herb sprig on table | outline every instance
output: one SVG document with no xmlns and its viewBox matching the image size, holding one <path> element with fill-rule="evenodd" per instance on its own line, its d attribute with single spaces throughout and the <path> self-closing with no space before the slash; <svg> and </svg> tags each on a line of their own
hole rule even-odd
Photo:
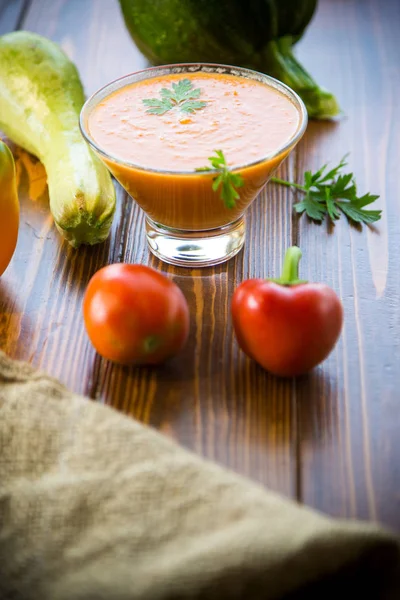
<svg viewBox="0 0 400 600">
<path fill-rule="evenodd" d="M 196 171 L 201 172 L 205 172 L 215 170 L 219 172 L 213 180 L 212 188 L 216 193 L 220 188 L 220 196 L 227 208 L 231 209 L 235 207 L 236 201 L 240 197 L 237 189 L 245 184 L 242 177 L 239 173 L 235 173 L 231 171 L 226 162 L 224 154 L 222 150 L 216 150 L 215 155 L 208 158 L 212 167 L 207 167 L 197 168 Z"/>
<path fill-rule="evenodd" d="M 327 164 L 314 173 L 310 171 L 305 172 L 303 185 L 273 177 L 271 181 L 281 185 L 291 187 L 304 193 L 305 197 L 294 205 L 294 210 L 298 213 L 305 213 L 312 221 L 322 222 L 326 216 L 333 224 L 344 213 L 350 222 L 361 224 L 372 224 L 381 218 L 382 210 L 367 210 L 365 207 L 373 203 L 380 196 L 367 193 L 362 196 L 358 196 L 356 182 L 353 173 L 343 174 L 343 170 L 346 165 L 346 155 L 337 166 L 327 172 Z"/>
<path fill-rule="evenodd" d="M 197 100 L 201 93 L 201 88 L 194 88 L 192 82 L 188 79 L 183 79 L 176 83 L 172 83 L 172 89 L 164 88 L 160 89 L 160 98 L 142 99 L 144 105 L 149 107 L 146 112 L 150 114 L 161 115 L 176 107 L 186 113 L 194 113 L 195 111 L 205 107 L 207 103 L 203 101 Z"/>
</svg>

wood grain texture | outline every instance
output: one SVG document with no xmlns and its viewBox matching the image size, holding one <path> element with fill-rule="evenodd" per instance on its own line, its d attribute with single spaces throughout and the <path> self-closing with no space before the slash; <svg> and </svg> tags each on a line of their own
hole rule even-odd
<svg viewBox="0 0 400 600">
<path fill-rule="evenodd" d="M 398 266 L 400 235 L 399 185 L 396 169 L 400 154 L 400 123 L 395 114 L 400 78 L 396 26 L 400 22 L 399 5 L 395 2 L 378 3 L 371 0 L 321 0 L 319 11 L 298 51 L 302 59 L 318 79 L 337 94 L 347 116 L 337 124 L 311 123 L 302 144 L 281 169 L 282 178 L 300 178 L 305 169 L 317 167 L 350 151 L 349 161 L 361 189 L 381 193 L 384 216 L 376 231 L 360 232 L 342 221 L 332 231 L 292 218 L 293 195 L 285 189 L 269 185 L 249 211 L 247 223 L 248 238 L 244 251 L 224 266 L 194 271 L 170 267 L 150 256 L 145 244 L 142 213 L 118 186 L 118 210 L 109 241 L 101 246 L 74 251 L 61 241 L 49 216 L 47 195 L 35 202 L 29 200 L 25 176 L 19 187 L 22 211 L 20 236 L 16 254 L 0 285 L 0 347 L 15 357 L 27 359 L 64 381 L 70 387 L 154 426 L 186 446 L 268 486 L 333 515 L 379 520 L 400 531 L 400 391 L 400 273 Z M 297 242 L 303 247 L 302 277 L 328 282 L 341 295 L 346 311 L 346 327 L 337 349 L 325 363 L 308 377 L 283 382 L 269 375 L 239 352 L 231 326 L 228 307 L 235 286 L 245 278 L 278 275 L 286 247 Z M 85 334 L 80 308 L 85 287 L 92 274 L 104 264 L 121 261 L 146 263 L 168 274 L 182 288 L 191 308 L 191 334 L 186 350 L 161 369 L 115 367 L 95 354 Z M 0 28 L 18 26 L 46 35 L 60 43 L 79 68 L 87 94 L 118 76 L 145 67 L 147 62 L 134 47 L 124 27 L 116 0 L 32 0 L 22 20 L 9 21 L 0 10 Z"/>
<path fill-rule="evenodd" d="M 332 232 L 311 225 L 302 219 L 299 223 L 298 240 L 304 252 L 303 275 L 311 279 L 327 281 L 339 292 L 344 304 L 346 318 L 343 336 L 335 354 L 323 366 L 323 375 L 310 384 L 297 386 L 301 439 L 301 461 L 304 502 L 333 514 L 383 520 L 400 528 L 400 412 L 397 407 L 400 399 L 399 270 L 398 263 L 400 235 L 400 183 L 397 174 L 400 155 L 400 120 L 394 116 L 400 91 L 400 51 L 396 39 L 400 16 L 400 3 L 390 1 L 333 1 L 321 3 L 317 18 L 300 48 L 300 54 L 320 79 L 334 89 L 340 99 L 345 115 L 338 125 L 310 126 L 296 158 L 296 169 L 299 174 L 306 168 L 318 167 L 328 160 L 338 160 L 348 151 L 349 168 L 355 173 L 360 191 L 370 191 L 382 195 L 378 203 L 384 213 L 376 228 L 361 232 L 343 221 L 337 224 Z M 304 433 L 309 422 L 323 442 L 317 447 L 308 443 Z M 325 63 L 330 63 L 329 82 L 324 73 Z M 321 398 L 309 406 L 309 398 Z M 323 52 L 312 52 L 316 47 L 323 48 Z"/>
<path fill-rule="evenodd" d="M 3 290 L 3 321 L 1 346 L 14 356 L 30 360 L 59 378 L 72 388 L 113 406 L 172 435 L 184 445 L 232 467 L 290 496 L 294 496 L 296 461 L 292 441 L 292 385 L 273 378 L 243 356 L 234 342 L 229 315 L 229 301 L 236 282 L 247 276 L 266 275 L 271 267 L 278 272 L 284 251 L 292 237 L 289 199 L 281 189 L 265 193 L 249 216 L 249 226 L 257 245 L 248 245 L 245 252 L 225 266 L 193 272 L 168 267 L 149 255 L 145 242 L 142 213 L 118 186 L 118 208 L 110 240 L 97 248 L 74 251 L 61 241 L 49 218 L 46 197 L 33 204 L 27 196 L 27 182 L 23 180 L 20 192 L 22 207 L 22 229 L 15 257 L 0 285 Z M 129 369 L 111 365 L 95 354 L 84 332 L 81 310 L 83 292 L 91 275 L 106 263 L 122 261 L 143 262 L 164 271 L 180 285 L 190 304 L 192 317 L 190 341 L 182 355 L 160 369 Z M 89 93 L 107 81 L 145 65 L 144 59 L 139 56 L 123 26 L 117 3 L 106 0 L 65 1 L 33 0 L 23 24 L 24 28 L 50 37 L 59 43 L 77 64 L 86 89 Z M 265 220 L 265 205 L 272 207 Z M 85 28 L 76 26 L 82 21 L 89 25 Z M 289 163 L 284 174 L 289 177 Z M 265 249 L 262 253 L 256 250 L 257 246 Z"/>
</svg>

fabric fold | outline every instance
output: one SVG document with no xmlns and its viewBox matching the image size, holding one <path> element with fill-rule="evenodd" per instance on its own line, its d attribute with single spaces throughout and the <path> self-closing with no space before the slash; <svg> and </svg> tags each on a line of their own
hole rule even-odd
<svg viewBox="0 0 400 600">
<path fill-rule="evenodd" d="M 23 363 L 12 361 L 0 352 L 0 598 L 18 600 L 79 600 L 111 598 L 115 600 L 240 599 L 317 598 L 349 593 L 352 585 L 363 598 L 400 598 L 399 571 L 399 541 L 392 533 L 372 524 L 331 519 L 294 503 L 183 449 L 162 435 L 107 407 L 71 393 L 57 381 Z"/>
</svg>

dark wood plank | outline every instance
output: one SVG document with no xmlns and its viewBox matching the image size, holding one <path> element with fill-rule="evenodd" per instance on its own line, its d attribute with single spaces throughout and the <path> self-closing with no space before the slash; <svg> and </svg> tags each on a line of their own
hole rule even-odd
<svg viewBox="0 0 400 600">
<path fill-rule="evenodd" d="M 360 190 L 382 194 L 379 203 L 384 215 L 375 230 L 358 231 L 342 221 L 328 234 L 325 226 L 318 227 L 301 220 L 299 224 L 299 242 L 304 252 L 302 275 L 312 280 L 326 282 L 339 292 L 344 304 L 346 319 L 343 335 L 336 352 L 310 379 L 298 382 L 296 389 L 300 413 L 302 476 L 302 497 L 305 502 L 331 514 L 379 520 L 400 530 L 400 412 L 397 407 L 400 396 L 400 300 L 400 272 L 398 268 L 400 230 L 398 165 L 400 157 L 400 120 L 396 118 L 400 84 L 400 52 L 397 41 L 400 18 L 400 3 L 390 2 L 329 0 L 321 3 L 317 17 L 300 48 L 300 55 L 320 80 L 336 91 L 346 116 L 338 125 L 311 125 L 297 154 L 297 171 L 299 176 L 306 168 L 316 168 L 329 160 L 336 161 L 349 151 L 349 167 L 355 172 Z"/>
<path fill-rule="evenodd" d="M 276 194 L 271 196 L 264 194 L 250 212 L 248 226 L 255 244 L 247 244 L 245 252 L 226 265 L 212 269 L 190 272 L 163 265 L 151 257 L 149 263 L 169 274 L 185 293 L 191 308 L 192 319 L 190 343 L 182 354 L 160 369 L 125 369 L 103 364 L 98 391 L 98 397 L 150 424 L 173 435 L 184 445 L 290 495 L 295 491 L 295 459 L 292 441 L 292 382 L 279 381 L 264 372 L 240 353 L 234 340 L 229 314 L 230 299 L 236 282 L 259 273 L 266 275 L 269 269 L 278 270 L 285 245 L 289 243 L 291 233 L 287 199 Z M 136 235 L 128 237 L 125 257 L 128 262 L 146 261 L 147 252 Z M 272 205 L 265 220 L 265 203 Z M 265 248 L 265 252 L 258 252 L 255 248 Z"/>
<path fill-rule="evenodd" d="M 291 382 L 279 381 L 265 373 L 240 353 L 234 340 L 229 315 L 230 298 L 236 283 L 244 278 L 278 271 L 284 251 L 292 237 L 289 198 L 285 190 L 268 190 L 253 207 L 248 219 L 249 239 L 245 252 L 226 265 L 213 269 L 191 272 L 166 266 L 150 256 L 145 243 L 142 212 L 119 189 L 119 207 L 110 241 L 98 248 L 73 251 L 60 241 L 48 215 L 46 197 L 34 205 L 27 197 L 26 180 L 21 187 L 22 230 L 15 258 L 2 283 L 4 323 L 2 329 L 3 345 L 12 355 L 30 360 L 58 377 L 76 391 L 86 393 L 162 430 L 190 448 L 231 467 L 290 496 L 295 496 L 296 458 L 292 439 L 293 387 Z M 115 261 L 142 262 L 155 266 L 169 275 L 181 286 L 190 304 L 192 319 L 189 344 L 182 355 L 159 369 L 127 369 L 111 365 L 96 355 L 86 338 L 81 315 L 82 296 L 89 277 L 104 264 Z M 143 67 L 145 63 L 128 37 L 118 10 L 118 3 L 105 0 L 33 0 L 22 26 L 57 40 L 76 62 L 88 92 L 124 73 Z M 289 162 L 282 175 L 289 176 Z"/>
<path fill-rule="evenodd" d="M 79 69 L 87 94 L 89 95 L 110 81 L 128 73 L 145 68 L 149 64 L 132 42 L 124 26 L 118 2 L 111 2 L 107 0 L 32 0 L 23 24 L 24 28 L 41 34 L 52 39 L 60 44 Z"/>
<path fill-rule="evenodd" d="M 127 202 L 126 194 L 118 187 L 118 207 L 112 233 L 108 242 L 95 248 L 85 248 L 76 252 L 63 242 L 55 229 L 49 215 L 47 194 L 34 203 L 28 196 L 26 175 L 20 185 L 21 223 L 18 244 L 14 259 L 0 283 L 0 295 L 2 322 L 0 333 L 1 347 L 16 357 L 30 360 L 36 365 L 44 367 L 78 391 L 85 392 L 92 377 L 91 358 L 75 361 L 73 356 L 90 354 L 90 350 L 84 331 L 81 315 L 81 302 L 85 286 L 90 277 L 98 268 L 117 259 L 126 226 L 125 213 L 132 204 Z M 138 53 L 132 45 L 128 36 L 92 34 L 92 39 L 87 36 L 87 22 L 99 20 L 99 2 L 66 2 L 38 1 L 30 4 L 22 24 L 24 29 L 38 32 L 59 42 L 70 56 L 79 64 L 85 84 L 85 71 L 89 82 L 92 70 L 86 58 L 91 48 L 96 47 L 99 62 L 110 59 L 116 70 L 110 74 L 110 78 L 119 76 L 124 57 L 131 65 L 131 70 L 143 66 L 145 62 L 136 60 Z M 110 3 L 103 3 L 109 19 L 116 21 L 124 33 L 118 7 L 114 4 L 114 14 L 107 11 Z M 69 18 L 68 9 L 73 10 L 73 19 Z M 93 85 L 91 91 L 98 85 L 106 82 L 103 80 Z M 58 18 L 61 26 L 57 28 Z"/>
<path fill-rule="evenodd" d="M 60 241 L 49 216 L 46 196 L 33 203 L 28 197 L 26 176 L 21 183 L 21 233 L 15 258 L 0 283 L 0 346 L 15 357 L 27 359 L 49 371 L 77 391 L 107 403 L 169 434 L 186 446 L 282 492 L 335 515 L 378 519 L 395 528 L 400 528 L 399 416 L 399 296 L 400 279 L 397 266 L 399 231 L 398 186 L 396 168 L 399 156 L 399 133 L 394 111 L 398 81 L 399 52 L 394 32 L 399 19 L 397 3 L 388 1 L 378 8 L 372 0 L 321 0 L 318 14 L 298 52 L 319 80 L 337 92 L 347 116 L 340 124 L 312 124 L 300 148 L 282 169 L 282 177 L 297 177 L 307 168 L 318 167 L 327 160 L 340 158 L 347 150 L 361 189 L 380 191 L 385 215 L 377 233 L 357 232 L 342 221 L 330 235 L 325 228 L 291 221 L 292 196 L 285 190 L 270 185 L 248 212 L 248 239 L 244 252 L 223 267 L 191 272 L 166 266 L 150 256 L 144 242 L 143 215 L 118 187 L 119 205 L 110 240 L 101 246 L 76 252 Z M 298 241 L 303 250 L 302 275 L 312 280 L 326 281 L 340 293 L 346 309 L 346 327 L 340 343 L 328 361 L 311 375 L 295 382 L 276 380 L 237 351 L 229 316 L 229 303 L 234 288 L 243 278 L 278 274 L 286 247 Z M 103 265 L 114 261 L 143 262 L 164 271 L 180 285 L 190 304 L 192 319 L 190 340 L 183 354 L 159 369 L 128 369 L 109 364 L 95 354 L 85 335 L 81 314 L 82 294 L 91 275 Z M 117 3 L 106 0 L 33 0 L 21 25 L 58 41 L 79 67 L 88 94 L 113 78 L 147 65 L 125 32 Z"/>
</svg>

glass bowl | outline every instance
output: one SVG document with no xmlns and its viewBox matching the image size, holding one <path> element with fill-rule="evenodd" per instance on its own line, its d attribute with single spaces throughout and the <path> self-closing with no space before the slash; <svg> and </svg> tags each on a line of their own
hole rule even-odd
<svg viewBox="0 0 400 600">
<path fill-rule="evenodd" d="M 149 68 L 117 79 L 97 91 L 85 103 L 80 114 L 80 125 L 83 136 L 114 176 L 143 210 L 145 215 L 147 241 L 150 249 L 159 259 L 171 264 L 194 268 L 214 265 L 228 260 L 240 251 L 245 241 L 245 212 L 281 163 L 290 153 L 302 137 L 307 125 L 307 111 L 302 101 L 296 93 L 284 84 L 264 74 L 244 68 L 216 64 L 190 63 Z M 292 137 L 272 153 L 266 155 L 260 160 L 245 163 L 234 168 L 234 172 L 240 173 L 244 181 L 243 187 L 237 188 L 240 196 L 233 208 L 227 208 L 221 200 L 217 201 L 218 192 L 212 190 L 213 179 L 216 175 L 215 171 L 172 171 L 143 167 L 111 155 L 95 140 L 90 131 L 89 120 L 93 110 L 110 95 L 126 86 L 151 78 L 173 74 L 183 75 L 198 72 L 233 75 L 242 78 L 255 80 L 276 89 L 290 99 L 298 111 L 298 126 Z"/>
</svg>

